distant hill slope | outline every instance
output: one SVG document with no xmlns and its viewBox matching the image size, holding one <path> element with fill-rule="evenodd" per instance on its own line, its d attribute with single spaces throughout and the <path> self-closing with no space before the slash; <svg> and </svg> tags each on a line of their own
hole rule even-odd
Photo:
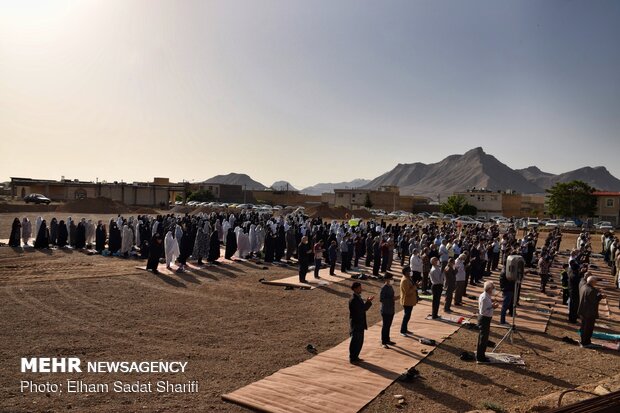
<svg viewBox="0 0 620 413">
<path fill-rule="evenodd" d="M 302 193 L 310 195 L 319 195 L 325 193 L 333 192 L 334 189 L 349 188 L 357 188 L 362 187 L 370 182 L 370 180 L 364 179 L 357 179 L 348 182 L 330 183 L 319 183 L 313 186 L 307 187 L 299 191 Z"/>
<path fill-rule="evenodd" d="M 544 172 L 534 166 L 518 170 L 527 180 L 544 189 L 549 189 L 555 184 L 559 182 L 563 183 L 578 180 L 584 181 L 593 187 L 600 190 L 616 191 L 620 191 L 620 180 L 613 176 L 606 168 L 601 166 L 597 167 L 584 167 L 557 175 Z"/>
<path fill-rule="evenodd" d="M 542 188 L 529 181 L 520 173 L 510 168 L 491 155 L 485 153 L 482 148 L 478 147 L 469 151 L 462 155 L 451 155 L 439 162 L 431 164 L 416 163 L 410 164 L 399 164 L 393 169 L 374 179 L 363 187 L 373 189 L 386 185 L 395 185 L 401 187 L 401 194 L 414 194 L 435 197 L 439 194 L 443 196 L 452 194 L 453 192 L 465 190 L 472 188 L 486 188 L 492 190 L 504 190 L 509 189 L 524 193 L 539 193 L 544 192 Z"/>
<path fill-rule="evenodd" d="M 226 175 L 218 175 L 208 179 L 203 182 L 206 183 L 214 183 L 222 184 L 239 185 L 244 186 L 248 190 L 263 190 L 267 188 L 266 186 L 254 180 L 246 174 L 230 173 Z"/>
<path fill-rule="evenodd" d="M 273 183 L 270 187 L 271 189 L 276 190 L 282 191 L 286 190 L 291 191 L 297 191 L 297 190 L 293 185 L 286 181 L 282 180 L 281 181 L 277 181 Z"/>
</svg>

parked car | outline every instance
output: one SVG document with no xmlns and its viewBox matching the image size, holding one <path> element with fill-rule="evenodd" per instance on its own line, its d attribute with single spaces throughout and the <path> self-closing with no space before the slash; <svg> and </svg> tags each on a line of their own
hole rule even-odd
<svg viewBox="0 0 620 413">
<path fill-rule="evenodd" d="M 452 220 L 452 222 L 460 223 L 464 225 L 475 224 L 480 224 L 480 222 L 476 220 L 471 217 L 467 216 L 460 216 Z"/>
<path fill-rule="evenodd" d="M 595 228 L 606 231 L 609 230 L 613 230 L 614 228 L 612 224 L 608 221 L 602 221 L 595 225 Z"/>
<path fill-rule="evenodd" d="M 527 227 L 537 227 L 539 226 L 539 222 L 537 218 L 528 218 L 527 223 Z"/>
<path fill-rule="evenodd" d="M 34 194 L 30 194 L 25 197 L 24 198 L 25 203 L 27 203 L 44 204 L 49 205 L 51 201 L 50 199 L 41 194 L 40 194 L 32 193 Z"/>
<path fill-rule="evenodd" d="M 550 220 L 545 224 L 545 228 L 546 227 L 554 228 L 559 226 L 559 224 L 557 220 Z"/>
<path fill-rule="evenodd" d="M 563 225 L 564 228 L 576 228 L 577 226 L 575 222 L 571 220 L 567 220 Z"/>
</svg>

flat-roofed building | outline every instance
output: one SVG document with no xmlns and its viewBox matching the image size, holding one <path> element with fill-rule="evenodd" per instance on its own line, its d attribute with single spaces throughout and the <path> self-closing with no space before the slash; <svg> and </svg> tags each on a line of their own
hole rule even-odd
<svg viewBox="0 0 620 413">
<path fill-rule="evenodd" d="M 620 226 L 620 192 L 598 191 L 593 193 L 597 199 L 597 203 L 596 216 L 599 221 L 608 221 L 615 227 Z"/>
</svg>

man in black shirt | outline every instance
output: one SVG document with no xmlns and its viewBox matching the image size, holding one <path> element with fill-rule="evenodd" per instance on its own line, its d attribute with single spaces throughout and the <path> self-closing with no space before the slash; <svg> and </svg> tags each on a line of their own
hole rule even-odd
<svg viewBox="0 0 620 413">
<path fill-rule="evenodd" d="M 364 332 L 367 328 L 366 311 L 371 307 L 374 296 L 370 296 L 364 301 L 361 296 L 362 290 L 362 286 L 360 282 L 354 282 L 351 287 L 353 291 L 352 297 L 349 301 L 350 323 L 350 331 L 351 339 L 349 351 L 350 353 L 349 358 L 351 363 L 356 363 L 362 361 L 359 357 L 363 344 L 364 338 Z"/>
</svg>

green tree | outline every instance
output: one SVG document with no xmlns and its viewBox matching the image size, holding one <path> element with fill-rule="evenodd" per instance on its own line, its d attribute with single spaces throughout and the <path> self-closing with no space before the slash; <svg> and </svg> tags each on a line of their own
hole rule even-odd
<svg viewBox="0 0 620 413">
<path fill-rule="evenodd" d="M 547 202 L 547 207 L 550 214 L 565 217 L 570 217 L 591 216 L 595 214 L 597 202 L 595 194 L 593 195 L 595 189 L 583 181 L 572 181 L 565 183 L 557 183 L 551 188 L 546 191 L 549 194 Z"/>
<path fill-rule="evenodd" d="M 371 209 L 373 206 L 373 204 L 370 197 L 369 193 L 366 193 L 365 202 L 364 200 L 364 205 L 366 208 Z"/>
<path fill-rule="evenodd" d="M 189 201 L 206 202 L 213 201 L 215 198 L 212 192 L 208 190 L 201 189 L 190 194 L 187 199 Z"/>
<path fill-rule="evenodd" d="M 454 195 L 449 197 L 446 201 L 440 205 L 440 211 L 445 214 L 462 215 L 477 215 L 477 208 L 474 206 L 468 203 L 466 199 L 461 195 Z"/>
</svg>

